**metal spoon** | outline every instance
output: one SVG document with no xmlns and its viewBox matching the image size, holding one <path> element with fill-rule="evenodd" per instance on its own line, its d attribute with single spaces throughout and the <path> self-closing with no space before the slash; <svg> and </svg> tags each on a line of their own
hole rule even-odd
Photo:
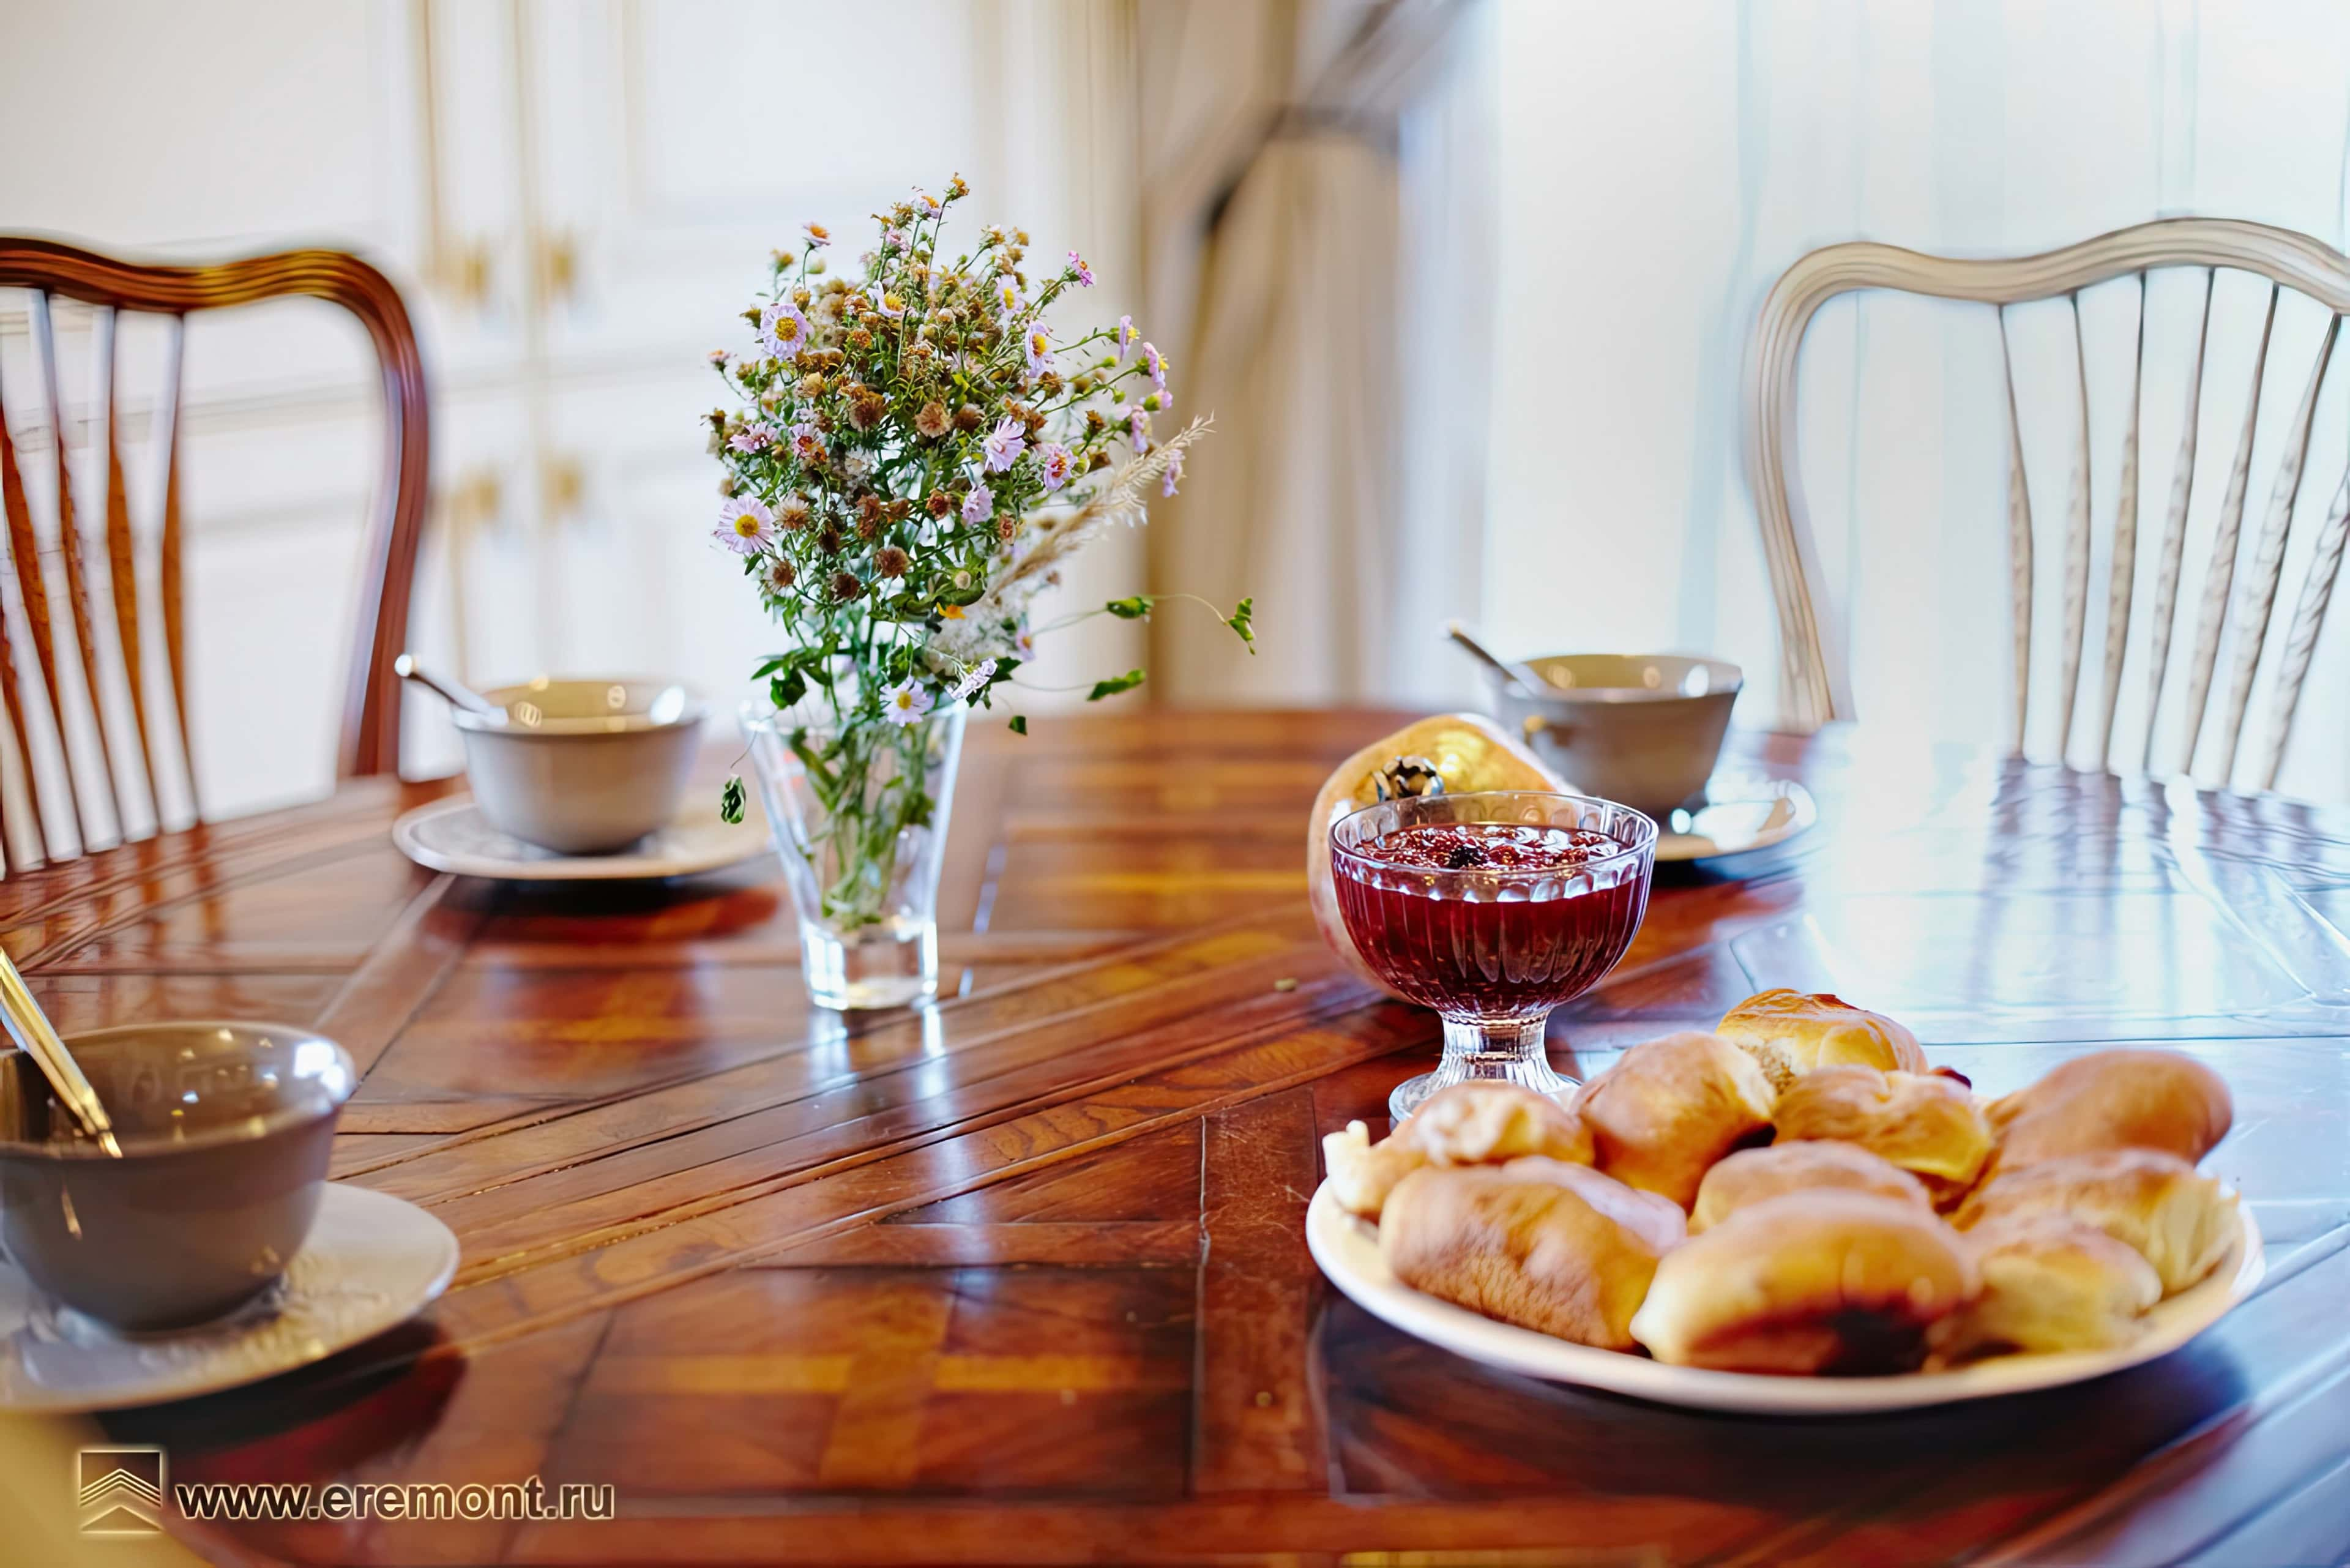
<svg viewBox="0 0 2350 1568">
<path fill-rule="evenodd" d="M 417 683 L 434 692 L 453 706 L 502 722 L 507 717 L 504 710 L 463 684 L 425 671 L 409 653 L 404 652 L 394 659 L 394 672 L 402 679 Z"/>
<path fill-rule="evenodd" d="M 65 1104 L 105 1153 L 120 1158 L 122 1152 L 112 1130 L 109 1118 L 93 1085 L 76 1063 L 24 982 L 23 977 L 4 950 L 0 950 L 0 1021 L 4 1021 L 7 1032 L 40 1069 L 57 1098 Z"/>
<path fill-rule="evenodd" d="M 1522 695 L 1537 699 L 1555 692 L 1555 688 L 1530 666 L 1519 661 L 1505 660 L 1487 649 L 1466 626 L 1457 619 L 1446 623 L 1447 636 L 1482 663 L 1498 672 L 1520 689 Z"/>
</svg>

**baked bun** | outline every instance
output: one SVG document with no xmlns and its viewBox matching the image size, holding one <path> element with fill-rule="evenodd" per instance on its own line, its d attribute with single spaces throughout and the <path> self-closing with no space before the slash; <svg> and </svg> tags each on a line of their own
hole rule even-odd
<svg viewBox="0 0 2350 1568">
<path fill-rule="evenodd" d="M 1666 1255 L 1632 1324 L 1632 1334 L 1662 1363 L 1782 1375 L 1893 1373 L 1915 1368 L 1925 1357 L 1927 1329 L 1971 1300 L 1978 1288 L 1977 1268 L 1956 1232 L 1918 1204 L 1869 1192 L 1812 1190 L 1791 1193 L 1742 1210 Z"/>
<path fill-rule="evenodd" d="M 1732 1152 L 1707 1171 L 1700 1184 L 1688 1226 L 1691 1236 L 1706 1231 L 1735 1211 L 1793 1191 L 1830 1189 L 1865 1191 L 1905 1201 L 1929 1212 L 1932 1201 L 1918 1178 L 1855 1144 L 1825 1141 L 1800 1141 Z"/>
<path fill-rule="evenodd" d="M 1773 1116 L 1779 1141 L 1833 1140 L 1855 1144 L 1918 1176 L 1938 1204 L 1954 1201 L 1976 1181 L 1992 1149 L 1991 1128 L 1966 1086 L 1953 1078 L 1849 1064 L 1821 1067 L 1802 1075 L 1778 1098 Z"/>
<path fill-rule="evenodd" d="M 2135 1248 L 2153 1267 L 2166 1294 L 2175 1293 L 2205 1277 L 2228 1252 L 2240 1232 L 2235 1197 L 2178 1157 L 2157 1150 L 2131 1148 L 2064 1157 L 2003 1171 L 1970 1194 L 1952 1220 L 1960 1230 L 1970 1231 L 1991 1222 L 2043 1214 L 2067 1215 Z"/>
<path fill-rule="evenodd" d="M 1334 1196 L 1350 1212 L 1376 1220 L 1388 1193 L 1405 1176 L 1423 1166 L 1494 1163 L 1535 1154 L 1586 1165 L 1593 1160 L 1593 1139 L 1579 1117 L 1548 1096 L 1517 1085 L 1484 1079 L 1459 1084 L 1434 1094 L 1387 1139 L 1372 1146 L 1364 1123 L 1357 1121 L 1324 1138 L 1325 1158 Z"/>
<path fill-rule="evenodd" d="M 1724 1155 L 1769 1127 L 1773 1096 L 1767 1079 L 1752 1057 L 1713 1034 L 1688 1031 L 1637 1045 L 1579 1091 L 1572 1105 L 1594 1136 L 1597 1168 L 1631 1186 L 1661 1194 L 1688 1210 L 1707 1170 Z"/>
<path fill-rule="evenodd" d="M 2178 1052 L 2128 1048 L 2096 1051 L 2059 1065 L 2031 1085 L 1991 1103 L 1988 1115 L 1998 1137 L 1997 1167 L 2006 1170 L 2048 1158 L 2126 1147 L 2156 1148 L 2194 1164 L 2225 1136 L 2232 1122 L 2232 1101 L 2225 1083 L 2208 1066 Z"/>
<path fill-rule="evenodd" d="M 1916 1035 L 1894 1020 L 1854 1007 L 1829 994 L 1809 994 L 1776 988 L 1752 995 L 1726 1012 L 1715 1033 L 1757 1057 L 1776 1089 L 1783 1092 L 1795 1077 L 1818 1066 L 1850 1064 L 1921 1074 L 1929 1069 Z"/>
<path fill-rule="evenodd" d="M 2162 1280 L 2137 1251 L 2100 1230 L 2067 1215 L 2043 1212 L 1994 1219 L 1963 1234 L 1981 1277 L 1981 1292 L 1972 1303 L 1938 1325 L 1931 1336 L 1939 1359 L 1955 1362 L 1983 1354 L 2102 1349 L 2127 1343 L 2141 1331 L 2142 1314 L 2163 1297 Z"/>
<path fill-rule="evenodd" d="M 1534 1156 L 1503 1166 L 1426 1167 L 1404 1178 L 1388 1197 L 1379 1228 L 1380 1251 L 1389 1269 L 1404 1284 L 1492 1317 L 1578 1343 L 1624 1352 L 1635 1348 L 1628 1324 L 1648 1291 L 1659 1260 L 1683 1240 L 1683 1214 L 1665 1199 L 1633 1189 L 1585 1166 Z"/>
</svg>

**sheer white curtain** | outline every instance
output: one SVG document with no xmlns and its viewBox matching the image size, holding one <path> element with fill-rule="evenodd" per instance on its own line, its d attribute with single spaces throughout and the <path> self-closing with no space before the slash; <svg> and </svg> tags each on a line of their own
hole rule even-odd
<svg viewBox="0 0 2350 1568">
<path fill-rule="evenodd" d="M 1165 609 L 1151 627 L 1153 688 L 1161 698 L 1228 701 L 1388 699 L 1423 685 L 1439 618 L 1473 610 L 1479 593 L 1491 176 L 1486 14 L 1478 0 L 1254 0 L 1249 4 L 1146 5 L 1141 13 L 1140 192 L 1147 276 L 1146 335 L 1175 357 L 1176 421 L 1211 411 L 1218 424 L 1177 502 L 1155 506 L 1149 541 L 1154 590 L 1257 600 L 1260 655 L 1253 659 L 1205 615 Z"/>
<path fill-rule="evenodd" d="M 2264 220 L 2343 245 L 2350 11 L 2332 0 L 1759 0 L 1731 7 L 1505 3 L 1497 7 L 1500 273 L 1483 608 L 1492 639 L 1511 649 L 1673 647 L 1720 652 L 1750 671 L 1740 722 L 1768 723 L 1775 709 L 1775 631 L 1739 452 L 1742 352 L 1762 294 L 1791 261 L 1817 245 L 1861 236 L 1950 254 L 2027 253 L 2160 215 L 2192 213 Z M 1831 589 L 1843 606 L 1861 724 L 1921 740 L 1998 741 L 2005 695 L 2004 432 L 1997 332 L 1987 314 L 1887 295 L 1835 303 L 1813 327 L 1803 374 L 1803 472 Z M 2060 301 L 2012 317 L 2036 518 L 2061 529 L 2071 430 L 2071 322 Z M 2097 529 L 2110 528 L 2137 288 L 2133 279 L 2085 296 Z M 2350 727 L 2330 721 L 2350 699 L 2350 617 L 2335 617 L 2320 648 L 2283 786 L 2306 796 L 2350 795 Z M 2201 280 L 2179 275 L 2150 288 L 2145 452 L 2168 464 Z M 2215 308 L 2203 426 L 2206 449 L 2232 447 L 2266 289 L 2223 277 Z M 2281 312 L 2254 472 L 2260 494 L 2324 321 L 2319 310 Z M 2339 480 L 2350 423 L 2350 383 L 2338 360 L 2319 412 L 2297 532 L 2307 535 Z M 2140 501 L 2158 524 L 2168 472 L 2148 466 Z M 2198 528 L 2220 498 L 2208 469 L 2198 483 Z"/>
</svg>

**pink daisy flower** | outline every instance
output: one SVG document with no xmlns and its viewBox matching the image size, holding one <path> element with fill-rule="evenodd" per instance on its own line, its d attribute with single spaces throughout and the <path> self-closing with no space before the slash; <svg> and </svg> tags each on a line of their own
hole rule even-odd
<svg viewBox="0 0 2350 1568">
<path fill-rule="evenodd" d="M 1163 497 L 1173 497 L 1177 493 L 1178 483 L 1182 474 L 1184 463 L 1184 452 L 1179 447 L 1168 453 L 1169 461 L 1162 483 L 1161 493 Z"/>
<path fill-rule="evenodd" d="M 1124 364 L 1130 348 L 1139 340 L 1139 330 L 1134 327 L 1130 316 L 1121 316 L 1115 336 L 1118 363 Z"/>
<path fill-rule="evenodd" d="M 785 299 L 762 308 L 759 328 L 759 342 L 771 357 L 789 359 L 806 347 L 809 337 L 809 327 L 806 317 L 795 305 Z"/>
<path fill-rule="evenodd" d="M 753 453 L 765 450 L 776 442 L 777 433 L 774 427 L 764 422 L 757 422 L 745 427 L 729 438 L 728 445 L 737 452 Z"/>
<path fill-rule="evenodd" d="M 1147 450 L 1150 432 L 1150 419 L 1149 411 L 1139 404 L 1130 406 L 1126 410 L 1131 449 L 1139 454 Z"/>
<path fill-rule="evenodd" d="M 1040 449 L 1040 470 L 1046 492 L 1056 492 L 1065 486 L 1072 475 L 1073 457 L 1068 449 L 1057 442 L 1046 444 Z"/>
<path fill-rule="evenodd" d="M 1049 331 L 1043 322 L 1032 323 L 1024 335 L 1024 347 L 1027 367 L 1031 374 L 1043 375 L 1053 369 L 1052 347 Z"/>
<path fill-rule="evenodd" d="M 901 727 L 910 726 L 920 721 L 931 711 L 934 700 L 928 690 L 909 680 L 886 688 L 882 697 L 883 715 L 892 724 Z"/>
<path fill-rule="evenodd" d="M 1002 472 L 1012 467 L 1025 448 L 1024 429 L 1019 421 L 1007 417 L 998 423 L 984 439 L 983 444 L 986 469 L 990 472 Z"/>
<path fill-rule="evenodd" d="M 733 553 L 748 556 L 757 555 L 774 540 L 775 532 L 773 514 L 766 505 L 752 497 L 735 496 L 724 501 L 713 536 Z"/>
<path fill-rule="evenodd" d="M 991 516 L 993 507 L 993 499 L 991 488 L 983 483 L 977 483 L 969 492 L 960 510 L 961 518 L 967 523 L 978 523 Z"/>
<path fill-rule="evenodd" d="M 1084 287 L 1093 287 L 1097 279 L 1089 266 L 1076 251 L 1072 250 L 1067 253 L 1067 262 L 1077 284 Z"/>
<path fill-rule="evenodd" d="M 1153 345 L 1146 341 L 1139 346 L 1142 361 L 1156 388 L 1164 390 L 1166 384 L 1167 360 Z"/>
</svg>

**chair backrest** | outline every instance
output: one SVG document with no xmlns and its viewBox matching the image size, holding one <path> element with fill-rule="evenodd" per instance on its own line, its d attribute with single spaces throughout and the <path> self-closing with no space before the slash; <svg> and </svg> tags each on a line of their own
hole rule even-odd
<svg viewBox="0 0 2350 1568">
<path fill-rule="evenodd" d="M 2086 708 L 2100 764 L 2111 769 L 2138 561 L 2140 393 L 2146 375 L 2145 276 L 2158 268 L 2201 268 L 2201 317 L 2186 384 L 2182 434 L 2155 564 L 2145 679 L 2146 739 L 2137 766 L 2153 770 L 2155 724 L 2169 674 L 2197 457 L 2197 437 L 2214 278 L 2221 268 L 2253 273 L 2271 285 L 2241 435 L 2234 447 L 2187 658 L 2178 773 L 2191 773 L 2200 742 L 2212 743 L 2221 782 L 2232 777 L 2248 708 L 2270 631 L 2316 406 L 2344 311 L 2350 311 L 2350 258 L 2303 234 L 2243 221 L 2187 218 L 2155 221 L 2041 254 L 2006 259 L 1946 259 L 1873 243 L 1841 244 L 1807 254 L 1783 275 L 1765 299 L 1749 352 L 1746 458 L 1780 626 L 1783 723 L 1803 731 L 1852 713 L 1849 678 L 1825 595 L 1794 457 L 1798 358 L 1807 327 L 1825 302 L 1849 291 L 1883 289 L 1994 306 L 2007 394 L 2007 516 L 2013 670 L 2012 749 L 2022 753 L 2033 663 L 2033 533 L 2007 317 L 2008 306 L 2065 296 L 2071 302 L 2079 416 L 2064 538 L 2058 681 L 2060 749 L 2074 739 L 2076 710 Z M 2140 281 L 2138 330 L 2112 522 L 2103 659 L 2095 692 L 2084 659 L 2093 552 L 2087 363 L 2080 331 L 2080 291 L 2135 273 Z M 2244 511 L 2278 296 L 2286 288 L 2313 298 L 2330 317 L 2282 444 L 2258 535 L 2241 563 Z M 2273 665 L 2276 691 L 2258 779 L 2273 788 L 2350 528 L 2350 473 L 2346 472 L 2318 531 L 2305 578 Z M 2223 639 L 2233 651 L 2217 720 L 2208 724 Z"/>
<path fill-rule="evenodd" d="M 296 251 L 202 266 L 139 265 L 38 239 L 0 236 L 0 286 L 27 289 L 34 352 L 55 469 L 53 529 L 36 525 L 8 423 L 9 389 L 0 389 L 0 487 L 5 505 L 5 560 L 17 594 L 37 680 L 18 678 L 24 651 L 11 647 L 5 616 L 0 616 L 0 689 L 27 800 L 40 821 L 13 836 L 0 818 L 0 843 L 20 867 L 23 845 L 98 846 L 104 826 L 88 819 L 93 796 L 123 833 L 142 791 L 149 818 L 162 826 L 165 770 L 182 782 L 190 809 L 201 818 L 188 727 L 183 532 L 179 480 L 182 352 L 187 313 L 300 295 L 345 307 L 366 327 L 380 365 L 384 407 L 383 470 L 374 493 L 361 560 L 356 625 L 338 750 L 338 777 L 398 771 L 400 683 L 391 665 L 403 646 L 428 483 L 428 393 L 418 343 L 401 298 L 383 274 L 350 254 L 323 250 Z M 116 415 L 117 325 L 125 310 L 171 317 L 154 443 L 162 462 L 161 526 L 151 530 L 160 603 L 153 625 L 141 614 L 138 559 L 147 546 L 130 518 Z M 59 389 L 53 296 L 93 306 L 100 386 L 91 389 L 92 421 L 104 427 L 103 495 L 78 494 L 72 480 L 74 428 Z M 26 712 L 41 701 L 55 729 L 64 783 L 47 802 L 35 782 Z M 56 613 L 40 560 L 48 549 L 62 556 L 65 614 Z M 127 705 L 137 756 L 109 741 L 107 713 Z M 147 659 L 150 634 L 160 631 L 163 659 Z M 166 686 L 162 702 L 151 702 L 151 679 Z"/>
</svg>

